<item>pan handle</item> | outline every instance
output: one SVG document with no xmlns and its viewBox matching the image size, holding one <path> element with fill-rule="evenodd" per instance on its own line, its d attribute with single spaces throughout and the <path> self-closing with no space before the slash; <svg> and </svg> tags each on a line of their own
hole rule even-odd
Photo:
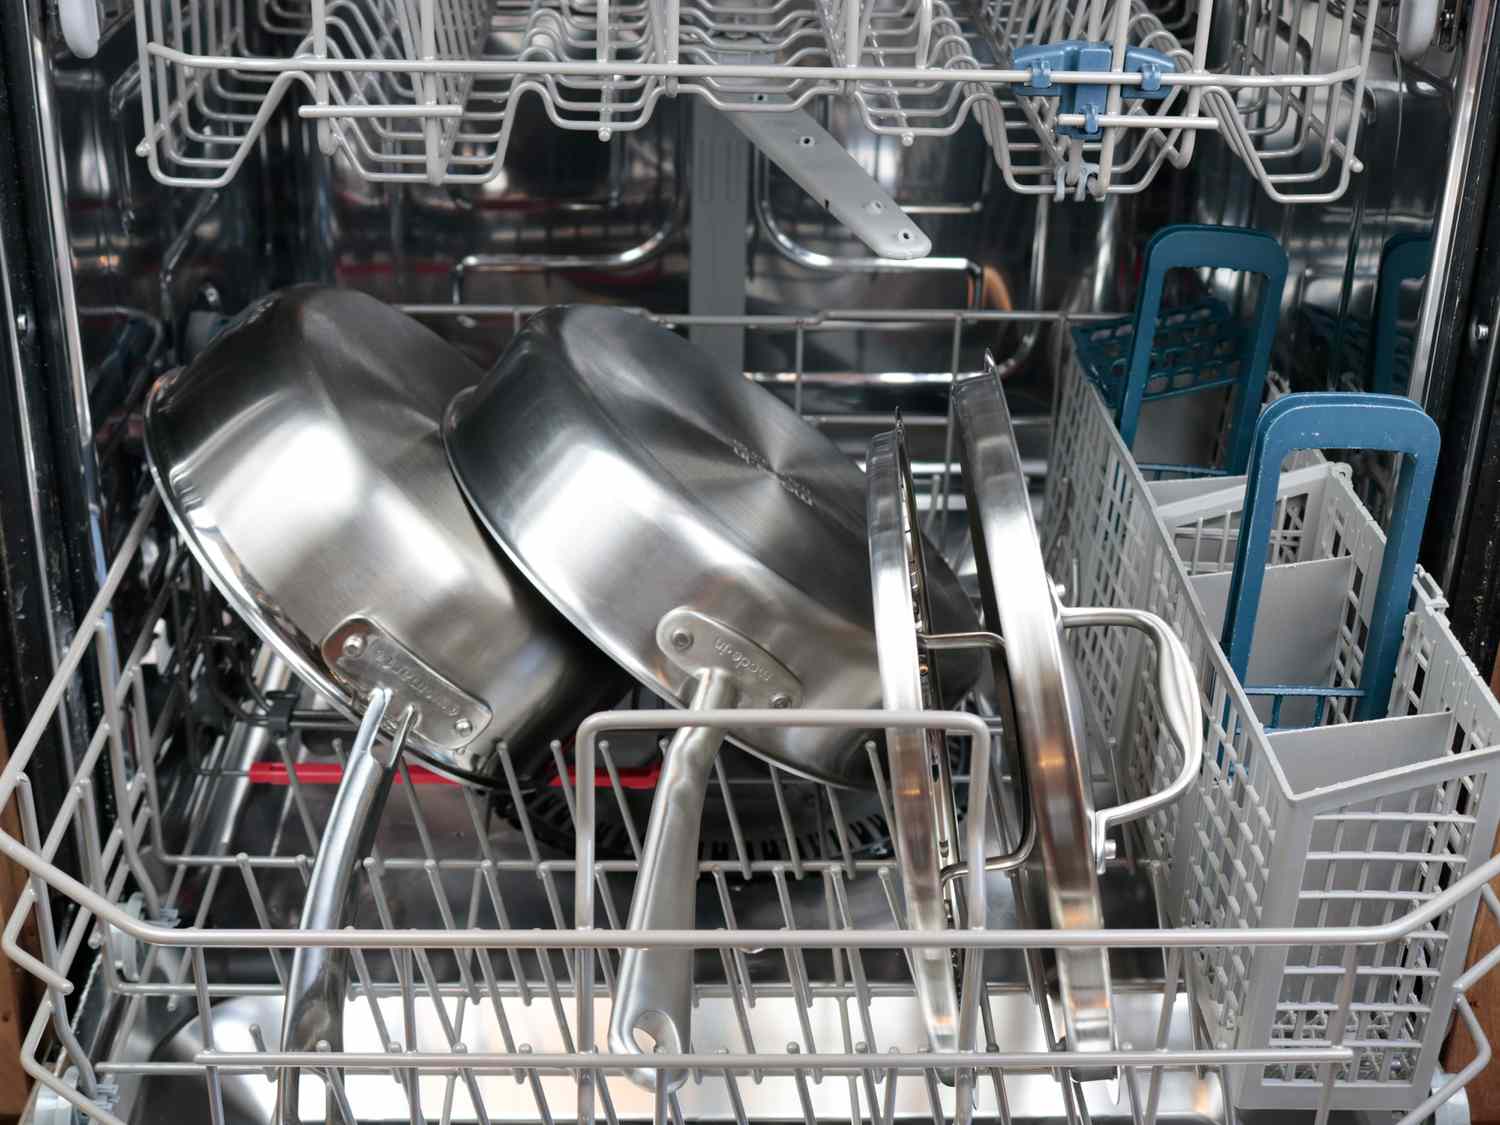
<svg viewBox="0 0 1500 1125">
<path fill-rule="evenodd" d="M 707 789 L 724 731 L 711 727 L 681 727 L 666 750 L 664 767 L 652 808 L 628 923 L 628 930 L 691 930 L 695 923 L 700 830 Z M 690 947 L 628 948 L 623 954 L 609 1032 L 610 1049 L 617 1054 L 645 1055 L 652 1049 L 637 1042 L 636 1031 L 645 1032 L 664 1052 L 681 1053 L 690 1049 L 694 949 Z M 728 672 L 708 668 L 699 674 L 689 710 L 695 711 L 734 707 L 739 692 Z M 655 1091 L 660 1079 L 670 1091 L 686 1080 L 685 1069 L 661 1070 L 643 1066 L 627 1072 L 633 1083 Z"/>
<path fill-rule="evenodd" d="M 369 700 L 327 821 L 309 881 L 299 928 L 306 930 L 331 930 L 343 928 L 353 896 L 355 872 L 361 858 L 370 851 L 405 738 L 413 723 L 414 711 L 406 708 L 396 734 L 387 746 L 380 746 L 381 725 L 391 701 L 390 690 L 376 689 Z M 283 1013 L 281 1042 L 284 1052 L 315 1051 L 324 1041 L 334 1053 L 343 1049 L 343 1023 L 349 964 L 346 950 L 323 947 L 299 947 L 294 955 Z M 276 1121 L 289 1125 L 300 1121 L 297 1106 L 301 1071 L 287 1067 L 278 1074 Z M 329 1082 L 329 1122 L 342 1120 L 333 1102 L 334 1084 Z"/>
<path fill-rule="evenodd" d="M 1059 607 L 1059 619 L 1064 628 L 1095 626 L 1121 626 L 1140 630 L 1150 639 L 1157 653 L 1156 671 L 1157 687 L 1166 728 L 1182 754 L 1182 767 L 1172 782 L 1159 792 L 1092 813 L 1093 851 L 1101 867 L 1105 861 L 1107 832 L 1111 826 L 1138 819 L 1179 799 L 1197 779 L 1203 760 L 1203 716 L 1193 665 L 1180 639 L 1161 617 L 1145 611 L 1111 607 Z"/>
</svg>

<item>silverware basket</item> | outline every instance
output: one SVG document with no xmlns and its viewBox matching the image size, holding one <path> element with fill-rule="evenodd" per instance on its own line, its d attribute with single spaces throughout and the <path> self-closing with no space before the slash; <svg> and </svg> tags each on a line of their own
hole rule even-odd
<svg viewBox="0 0 1500 1125">
<path fill-rule="evenodd" d="M 1330 1092 L 1308 1068 L 1275 1062 L 1231 1069 L 1237 1104 L 1260 1109 L 1408 1109 L 1425 1099 L 1447 1031 L 1474 921 L 1474 904 L 1447 904 L 1442 891 L 1489 859 L 1500 811 L 1500 707 L 1449 629 L 1440 592 L 1417 571 L 1384 718 L 1354 722 L 1350 696 L 1363 660 L 1385 536 L 1357 499 L 1341 466 L 1320 461 L 1282 475 L 1271 539 L 1271 568 L 1313 575 L 1299 595 L 1304 610 L 1321 602 L 1333 619 L 1327 631 L 1273 605 L 1297 583 L 1266 582 L 1256 646 L 1271 645 L 1275 660 L 1292 661 L 1313 637 L 1321 648 L 1303 660 L 1325 667 L 1327 706 L 1303 715 L 1310 728 L 1271 730 L 1264 699 L 1254 705 L 1219 644 L 1222 610 L 1202 595 L 1222 584 L 1238 538 L 1244 485 L 1233 478 L 1148 485 L 1121 441 L 1097 392 L 1077 373 L 1069 375 L 1058 415 L 1056 464 L 1072 467 L 1050 481 L 1047 507 L 1056 573 L 1078 601 L 1145 608 L 1174 622 L 1198 667 L 1208 724 L 1203 775 L 1183 803 L 1146 821 L 1135 842 L 1144 854 L 1170 866 L 1166 912 L 1183 927 L 1315 928 L 1325 937 L 1275 949 L 1205 951 L 1190 960 L 1199 1008 L 1215 1043 L 1249 1049 L 1332 1043 L 1350 1046 L 1354 1058 L 1337 1069 Z M 1126 640 L 1101 636 L 1077 645 L 1086 690 L 1112 722 L 1123 785 L 1144 793 L 1171 770 L 1153 698 L 1130 671 L 1145 655 Z M 1387 926 L 1415 915 L 1421 923 L 1395 940 L 1360 949 L 1338 938 L 1341 927 Z"/>
</svg>

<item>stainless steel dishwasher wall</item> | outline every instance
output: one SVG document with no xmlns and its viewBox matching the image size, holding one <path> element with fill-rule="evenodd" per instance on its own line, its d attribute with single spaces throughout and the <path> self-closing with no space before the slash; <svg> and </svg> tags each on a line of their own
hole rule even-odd
<svg viewBox="0 0 1500 1125">
<path fill-rule="evenodd" d="M 830 86 L 808 108 L 934 240 L 933 256 L 915 265 L 878 261 L 801 188 L 738 140 L 735 183 L 720 183 L 706 153 L 702 99 L 662 97 L 645 127 L 612 134 L 555 128 L 537 96 L 523 95 L 500 173 L 484 184 L 374 183 L 345 154 L 322 151 L 311 91 L 292 89 L 228 183 L 212 188 L 164 187 L 145 166 L 137 10 L 207 19 L 212 3 L 105 2 L 99 53 L 83 60 L 67 49 L 51 2 L 14 0 L 0 18 L 6 65 L 5 150 L 16 154 L 0 195 L 7 289 L 5 436 L 19 438 L 0 492 L 5 571 L 4 741 L 25 752 L 42 834 L 61 824 L 49 862 L 150 923 L 211 934 L 185 947 L 96 926 L 70 896 L 34 886 L 56 945 L 41 961 L 61 966 L 28 1056 L 66 1086 L 70 1052 L 101 1064 L 80 1082 L 94 1105 L 141 1123 L 174 1117 L 266 1122 L 274 1086 L 259 1060 L 274 1044 L 289 949 L 223 945 L 212 933 L 292 928 L 339 761 L 352 735 L 255 650 L 154 511 L 140 462 L 140 400 L 153 377 L 194 355 L 227 317 L 278 285 L 311 280 L 358 288 L 407 309 L 488 365 L 534 306 L 580 300 L 639 308 L 704 338 L 815 421 L 856 459 L 899 407 L 907 423 L 923 518 L 963 578 L 974 577 L 952 447 L 947 391 L 992 352 L 1003 373 L 1026 469 L 1039 491 L 1048 473 L 1054 406 L 1072 356 L 1065 319 L 1131 310 L 1149 237 L 1169 222 L 1240 224 L 1274 233 L 1292 260 L 1272 366 L 1292 388 L 1369 386 L 1369 331 L 1382 256 L 1394 236 L 1429 232 L 1441 208 L 1464 95 L 1482 76 L 1461 69 L 1477 12 L 1440 2 L 1434 45 L 1414 62 L 1396 52 L 1401 6 L 1302 2 L 1265 33 L 1300 68 L 1318 68 L 1319 13 L 1376 21 L 1363 89 L 1357 171 L 1339 200 L 1319 205 L 1274 203 L 1221 136 L 1204 131 L 1186 168 L 1163 167 L 1145 191 L 1080 201 L 1012 191 L 976 118 L 946 136 L 879 134 Z M 574 976 L 590 958 L 548 935 L 574 926 L 572 791 L 535 792 L 515 781 L 494 798 L 409 778 L 379 839 L 384 863 L 360 890 L 358 926 L 440 930 L 429 950 L 373 943 L 351 1012 L 349 1094 L 355 1120 L 409 1119 L 411 1090 L 433 1118 L 448 1104 L 457 1120 L 546 1120 L 579 1115 L 577 1045 L 586 1006 Z M 674 1105 L 628 1090 L 598 1112 L 619 1119 L 788 1120 L 933 1119 L 962 1113 L 932 1067 L 873 1067 L 854 1056 L 919 1044 L 886 1029 L 910 1026 L 914 1004 L 907 958 L 881 936 L 902 925 L 883 806 L 740 764 L 727 767 L 711 808 L 723 824 L 700 882 L 700 928 L 765 931 L 764 946 L 698 949 L 700 1047 L 753 1055 Z M 1030 995 L 1047 983 L 1044 943 L 991 934 L 978 1044 L 998 1046 L 976 1104 L 989 1119 L 1123 1119 L 1223 1120 L 1232 1110 L 1215 1067 L 1248 1064 L 1204 1038 L 1180 953 L 1132 939 L 1111 949 L 1123 1046 L 1205 1052 L 1193 1066 L 1158 1069 L 1143 1055 L 1117 1089 L 1053 1079 L 1054 1015 Z M 599 789 L 601 924 L 616 922 L 627 901 L 656 731 L 611 738 L 615 783 Z M 1104 875 L 1111 927 L 1157 926 L 1164 873 L 1121 859 Z M 243 0 L 253 18 L 245 54 L 281 58 L 319 0 Z M 1210 5 L 1209 60 L 1234 65 L 1236 22 L 1273 5 Z M 1172 293 L 1248 302 L 1238 278 L 1182 272 Z M 998 932 L 1019 924 L 1010 882 L 991 879 L 989 921 Z M 865 948 L 807 942 L 783 932 L 826 929 L 870 939 Z M 599 955 L 598 1022 L 606 1021 L 617 949 Z M 1422 285 L 1412 279 L 1398 303 L 1410 347 Z M 721 234 L 716 275 L 694 265 L 711 230 Z M 1191 25 L 1194 5 L 1152 5 L 1179 32 Z M 454 931 L 510 934 L 475 954 Z M 1389 484 L 1379 462 L 1360 466 L 1371 497 Z M 986 66 L 1003 61 L 969 30 L 963 44 Z M 1336 1049 L 1306 1048 L 1305 1066 L 1332 1068 Z M 50 699 L 61 717 L 24 736 Z M 513 1065 L 523 1050 L 553 1059 L 539 1068 Z M 412 1066 L 386 1057 L 398 1039 Z M 965 21 L 1003 4 L 961 8 Z M 1312 137 L 1308 166 L 1329 147 Z M 210 1050 L 241 1056 L 218 1068 Z"/>
</svg>

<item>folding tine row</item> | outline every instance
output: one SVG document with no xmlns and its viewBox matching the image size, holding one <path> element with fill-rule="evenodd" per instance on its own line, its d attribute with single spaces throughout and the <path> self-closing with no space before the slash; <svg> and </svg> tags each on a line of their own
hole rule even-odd
<svg viewBox="0 0 1500 1125">
<path fill-rule="evenodd" d="M 139 28 L 144 136 L 138 148 L 157 180 L 174 186 L 215 188 L 234 178 L 280 105 L 316 126 L 321 149 L 369 180 L 444 183 L 486 182 L 501 174 L 520 102 L 535 96 L 555 127 L 594 132 L 602 139 L 644 127 L 664 99 L 689 93 L 733 114 L 795 114 L 836 96 L 853 100 L 862 128 L 902 138 L 948 137 L 974 118 L 1011 190 L 1081 199 L 1148 190 L 1162 167 L 1185 167 L 1204 147 L 1203 133 L 1216 133 L 1274 200 L 1321 203 L 1340 197 L 1361 165 L 1356 155 L 1363 88 L 1377 18 L 1368 5 L 1302 0 L 1239 4 L 1217 13 L 1207 0 L 787 0 L 754 9 L 717 0 L 134 0 Z M 1209 22 L 1216 17 L 1228 57 L 1211 63 Z"/>
</svg>

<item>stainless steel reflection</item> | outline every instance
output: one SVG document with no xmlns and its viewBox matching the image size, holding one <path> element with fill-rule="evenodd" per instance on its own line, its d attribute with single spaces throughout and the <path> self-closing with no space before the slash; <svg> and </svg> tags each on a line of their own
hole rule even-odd
<svg viewBox="0 0 1500 1125">
<path fill-rule="evenodd" d="M 1459 304 L 1453 289 L 1463 284 L 1455 265 L 1473 251 L 1462 243 L 1461 220 L 1476 206 L 1474 184 L 1482 176 L 1473 167 L 1483 117 L 1490 112 L 1482 101 L 1486 65 L 1493 66 L 1493 37 L 1496 33 L 1493 6 L 1478 3 L 1471 10 L 1462 62 L 1455 75 L 1451 143 L 1432 226 L 1433 248 L 1432 266 L 1418 316 L 1413 348 L 1409 396 L 1434 411 L 1440 404 L 1428 402 L 1428 382 L 1435 350 L 1440 346 L 1440 335 L 1454 326 L 1443 322 Z"/>
<path fill-rule="evenodd" d="M 485 382 L 452 406 L 444 429 L 455 472 L 481 517 L 512 558 L 572 621 L 644 684 L 681 707 L 860 707 L 880 703 L 863 514 L 863 479 L 856 466 L 792 410 L 738 374 L 719 371 L 705 355 L 670 331 L 622 310 L 580 306 L 544 310 L 531 319 Z M 721 732 L 683 728 L 671 744 L 655 801 L 630 918 L 631 928 L 668 929 L 692 926 L 697 816 Z M 617 1051 L 641 1053 L 640 1031 L 671 1052 L 689 1044 L 691 950 L 628 950 L 622 963 L 610 1043 Z M 863 736 L 846 730 L 789 728 L 728 733 L 738 743 L 797 773 L 834 784 L 862 783 L 869 774 Z M 971 629 L 974 616 L 947 566 L 933 566 L 933 617 L 946 632 Z M 945 683 L 960 694 L 974 681 L 959 669 Z M 631 1077 L 655 1087 L 656 1071 L 641 1067 Z M 666 1085 L 681 1085 L 685 1072 L 668 1072 Z"/>
<path fill-rule="evenodd" d="M 937 707 L 937 670 L 923 660 L 917 644 L 918 633 L 932 633 L 926 589 L 924 561 L 903 434 L 899 425 L 895 431 L 875 436 L 866 460 L 868 545 L 881 685 L 885 707 L 896 711 Z M 960 861 L 946 738 L 942 731 L 889 728 L 885 731 L 897 847 L 909 927 L 939 933 L 957 921 L 944 897 L 943 869 Z M 933 1050 L 958 1050 L 958 1000 L 951 951 L 939 947 L 911 951 L 916 990 Z"/>
<path fill-rule="evenodd" d="M 387 730 L 409 701 L 421 712 L 411 735 L 411 746 L 456 769 L 482 769 L 499 738 L 509 741 L 517 758 L 545 760 L 549 738 L 562 737 L 586 713 L 622 691 L 620 675 L 509 567 L 475 524 L 446 466 L 438 426 L 445 400 L 480 377 L 476 368 L 431 332 L 372 298 L 346 291 L 297 288 L 258 301 L 193 364 L 158 381 L 147 406 L 147 447 L 153 474 L 184 537 L 238 612 L 278 649 L 300 675 L 349 715 L 358 712 L 374 687 L 389 686 L 395 695 Z"/>
</svg>

